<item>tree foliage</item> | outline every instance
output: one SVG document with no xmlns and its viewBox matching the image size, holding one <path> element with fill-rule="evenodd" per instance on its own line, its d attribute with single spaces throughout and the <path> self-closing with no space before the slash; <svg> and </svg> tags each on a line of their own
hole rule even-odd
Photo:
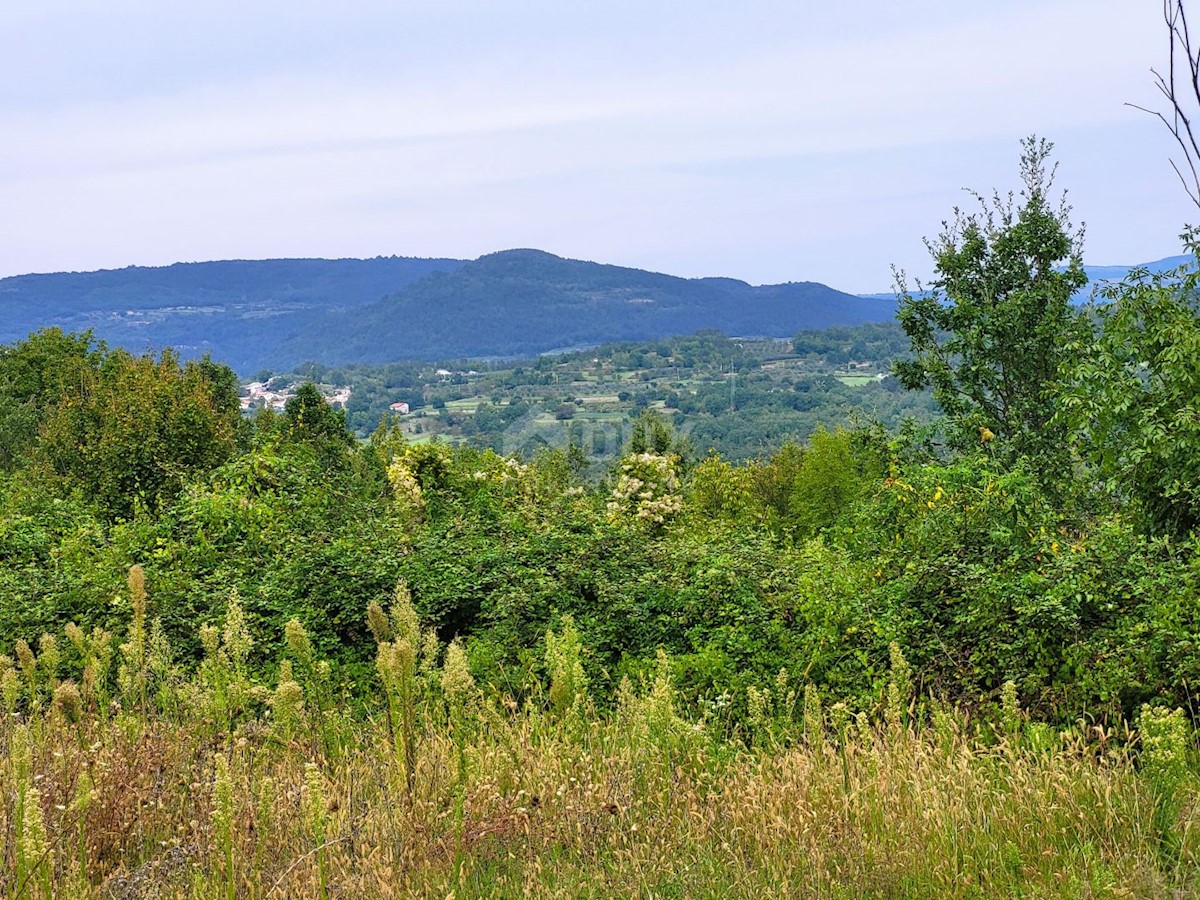
<svg viewBox="0 0 1200 900">
<path fill-rule="evenodd" d="M 21 463 L 35 444 L 39 430 L 45 418 L 68 386 L 86 379 L 88 371 L 96 368 L 105 354 L 104 344 L 95 344 L 90 333 L 66 334 L 56 327 L 34 332 L 26 339 L 0 348 L 0 471 L 11 471 Z"/>
<path fill-rule="evenodd" d="M 233 455 L 241 416 L 234 375 L 229 370 L 206 359 L 183 364 L 168 350 L 160 356 L 133 356 L 120 349 L 106 356 L 99 367 L 82 369 L 65 389 L 47 416 L 40 432 L 39 455 L 66 487 L 79 490 L 111 518 L 128 518 L 138 506 L 155 509 L 170 501 L 194 477 L 217 467 Z"/>
<path fill-rule="evenodd" d="M 1049 161 L 1053 144 L 1030 137 L 1024 142 L 1020 170 L 1023 186 L 1019 205 L 1013 195 L 979 200 L 980 210 L 969 214 L 956 209 L 954 219 L 936 240 L 927 241 L 937 272 L 928 292 L 910 293 L 901 274 L 899 319 L 912 344 L 913 358 L 895 363 L 896 376 L 910 389 L 929 387 L 955 428 L 959 446 L 969 446 L 993 435 L 1009 458 L 1061 459 L 1065 434 L 1053 417 L 1071 337 L 1083 324 L 1071 300 L 1086 281 L 1080 257 L 1081 233 L 1072 229 L 1064 199 L 1055 207 L 1051 197 L 1055 170 Z"/>
<path fill-rule="evenodd" d="M 1200 318 L 1197 313 L 1200 272 L 1194 266 L 1154 277 L 1143 271 L 1134 272 L 1125 283 L 1108 288 L 1094 311 L 1099 323 L 1095 340 L 1086 343 L 1063 403 L 1062 421 L 1070 426 L 1081 456 L 1094 469 L 1108 491 L 1139 505 L 1153 529 L 1182 536 L 1200 524 Z"/>
</svg>

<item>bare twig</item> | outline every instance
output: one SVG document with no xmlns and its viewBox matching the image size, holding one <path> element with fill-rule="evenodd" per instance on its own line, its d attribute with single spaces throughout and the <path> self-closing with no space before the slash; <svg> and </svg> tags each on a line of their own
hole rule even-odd
<svg viewBox="0 0 1200 900">
<path fill-rule="evenodd" d="M 1125 105 L 1158 118 L 1173 136 L 1183 154 L 1184 166 L 1172 159 L 1171 164 L 1192 203 L 1200 208 L 1200 144 L 1192 121 L 1195 111 L 1200 110 L 1200 55 L 1192 43 L 1183 0 L 1163 0 L 1163 18 L 1168 30 L 1169 42 L 1168 65 L 1164 73 L 1152 68 L 1156 88 L 1171 107 L 1166 113 L 1131 103 Z M 1186 78 L 1182 77 L 1181 69 L 1185 66 Z"/>
</svg>

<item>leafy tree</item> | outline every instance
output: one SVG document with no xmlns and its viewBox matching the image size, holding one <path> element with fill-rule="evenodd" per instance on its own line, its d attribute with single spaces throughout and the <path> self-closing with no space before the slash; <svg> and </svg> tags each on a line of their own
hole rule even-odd
<svg viewBox="0 0 1200 900">
<path fill-rule="evenodd" d="M 690 465 L 692 450 L 687 438 L 676 433 L 670 422 L 655 410 L 643 409 L 632 423 L 632 433 L 627 451 L 632 454 L 651 453 L 661 455 L 675 455 L 684 471 Z"/>
<path fill-rule="evenodd" d="M 0 347 L 0 470 L 11 471 L 23 461 L 36 442 L 39 427 L 51 407 L 58 402 L 65 388 L 85 371 L 97 368 L 105 352 L 104 344 L 95 345 L 90 332 L 68 335 L 58 328 L 48 328 L 31 334 L 26 340 Z"/>
<path fill-rule="evenodd" d="M 127 518 L 139 504 L 154 509 L 178 493 L 191 477 L 219 466 L 232 456 L 241 419 L 233 374 L 208 360 L 181 365 L 173 352 L 135 357 L 120 349 L 106 357 L 99 369 L 83 369 L 48 415 L 42 430 L 38 454 L 69 488 L 80 488 L 111 518 Z"/>
<path fill-rule="evenodd" d="M 822 428 L 813 433 L 795 476 L 790 503 L 797 533 L 804 537 L 812 536 L 833 525 L 851 506 L 870 482 L 864 466 L 864 454 L 856 453 L 853 434 L 842 429 L 830 433 Z"/>
<path fill-rule="evenodd" d="M 1087 283 L 1080 258 L 1081 231 L 1073 231 L 1065 198 L 1054 208 L 1050 197 L 1056 167 L 1047 165 L 1053 144 L 1032 137 L 1024 140 L 1020 166 L 1023 187 L 1018 205 L 1012 194 L 987 200 L 979 196 L 980 210 L 969 214 L 956 210 L 954 219 L 936 240 L 927 241 L 937 272 L 928 292 L 911 293 L 899 273 L 900 322 L 911 342 L 913 359 L 897 361 L 893 370 L 908 389 L 929 388 L 955 427 L 955 440 L 966 446 L 995 438 L 1004 453 L 1052 462 L 1063 457 L 1065 430 L 1054 418 L 1070 334 L 1084 326 L 1084 319 L 1071 303 L 1073 294 Z"/>
<path fill-rule="evenodd" d="M 298 387 L 294 395 L 284 404 L 283 423 L 288 439 L 310 445 L 325 469 L 342 468 L 349 460 L 349 452 L 354 442 L 353 435 L 347 430 L 345 410 L 334 410 L 313 382 L 305 382 Z"/>
<path fill-rule="evenodd" d="M 1200 322 L 1197 312 L 1200 272 L 1193 267 L 1152 277 L 1144 271 L 1134 271 L 1126 282 L 1105 291 L 1106 303 L 1095 310 L 1100 325 L 1096 339 L 1085 346 L 1059 419 L 1070 425 L 1080 451 L 1112 492 L 1141 506 L 1151 530 L 1181 535 L 1200 525 Z"/>
<path fill-rule="evenodd" d="M 334 410 L 314 383 L 306 382 L 297 387 L 295 394 L 285 403 L 284 416 L 290 433 L 295 437 L 302 440 L 312 440 L 331 439 L 345 443 L 350 439 L 345 423 L 345 413 L 340 410 Z"/>
</svg>

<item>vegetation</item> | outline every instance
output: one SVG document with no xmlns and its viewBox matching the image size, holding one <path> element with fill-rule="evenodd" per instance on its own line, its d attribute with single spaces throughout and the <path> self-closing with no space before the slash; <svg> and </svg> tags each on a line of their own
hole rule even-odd
<svg viewBox="0 0 1200 900">
<path fill-rule="evenodd" d="M 685 720 L 665 656 L 637 683 L 626 678 L 612 703 L 598 711 L 582 672 L 583 645 L 569 621 L 545 636 L 545 676 L 529 678 L 522 702 L 475 682 L 460 646 L 422 634 L 403 590 L 391 610 L 371 607 L 379 679 L 357 712 L 330 702 L 327 662 L 315 657 L 302 627 L 293 622 L 274 686 L 250 679 L 243 663 L 252 641 L 238 607 L 231 603 L 223 628 L 206 632 L 204 662 L 188 677 L 169 661 L 172 648 L 155 638 L 144 644 L 136 617 L 118 651 L 120 689 L 108 700 L 112 638 L 71 629 L 64 650 L 44 639 L 38 652 L 19 646 L 20 670 L 8 666 L 0 676 L 10 714 L 0 724 L 0 826 L 6 835 L 0 887 L 11 897 L 109 897 L 694 896 L 1181 896 L 1198 890 L 1196 788 L 1184 715 L 1149 708 L 1141 715 L 1141 766 L 1130 747 L 1135 734 L 1088 726 L 1054 730 L 1030 721 L 1009 685 L 995 726 L 985 729 L 956 710 L 921 704 L 901 653 L 894 649 L 885 708 L 878 718 L 823 705 L 814 690 L 794 688 L 785 671 L 752 697 L 752 714 L 729 741 L 729 709 L 718 701 Z"/>
<path fill-rule="evenodd" d="M 313 384 L 298 387 L 283 411 L 240 417 L 232 371 L 212 362 L 112 351 L 87 336 L 41 331 L 0 351 L 0 695 L 6 715 L 0 723 L 0 886 L 9 896 L 670 895 L 1162 896 L 1199 894 L 1200 807 L 1193 688 L 1200 676 L 1195 268 L 1156 278 L 1138 273 L 1084 315 L 1067 309 L 1074 245 L 1038 192 L 1042 145 L 1027 145 L 1028 195 L 1009 219 L 933 246 L 947 283 L 937 306 L 910 306 L 911 357 L 894 327 L 799 334 L 789 347 L 704 334 L 670 342 L 622 345 L 480 372 L 447 370 L 420 398 L 447 418 L 467 403 L 513 425 L 535 407 L 567 435 L 594 412 L 588 383 L 620 403 L 614 458 L 594 461 L 580 441 L 507 455 L 468 434 L 442 442 L 388 420 L 359 442 Z M 887 362 L 961 398 L 938 424 L 819 419 L 797 439 L 756 454 L 710 452 L 702 430 L 745 396 L 761 397 L 764 423 L 816 391 L 892 395 Z M 1062 324 L 1061 340 L 1038 346 L 1041 324 L 1009 355 L 992 328 L 998 315 Z M 873 389 L 838 379 L 870 373 Z M 997 390 L 1007 414 L 990 417 Z"/>
<path fill-rule="evenodd" d="M 981 200 L 981 213 L 969 215 L 957 211 L 955 221 L 930 247 L 937 271 L 933 289 L 913 298 L 902 285 L 898 319 L 912 342 L 914 358 L 897 363 L 897 373 L 906 388 L 932 387 L 934 396 L 954 426 L 958 440 L 970 447 L 983 432 L 999 436 L 1004 450 L 1051 466 L 1065 461 L 1062 425 L 1056 418 L 1056 399 L 1061 393 L 1059 381 L 1070 362 L 1066 353 L 1082 324 L 1081 313 L 1072 306 L 1073 295 L 1086 284 L 1079 245 L 1083 233 L 1073 234 L 1064 200 L 1055 211 L 1050 196 L 1054 173 L 1048 165 L 1052 144 L 1030 138 L 1025 142 L 1020 171 L 1024 186 L 1019 207 L 1012 196 L 989 204 Z"/>
<path fill-rule="evenodd" d="M 756 287 L 728 278 L 687 279 L 622 267 L 565 259 L 536 250 L 512 250 L 486 255 L 451 272 L 434 274 L 349 317 L 331 318 L 319 332 L 300 333 L 284 344 L 282 356 L 290 360 L 318 357 L 330 363 L 381 363 L 400 358 L 432 359 L 452 357 L 526 355 L 617 340 L 655 340 L 688 333 L 698 328 L 715 329 L 729 335 L 781 336 L 805 329 L 886 321 L 895 313 L 891 302 L 861 298 L 810 282 Z"/>
<path fill-rule="evenodd" d="M 530 249 L 494 253 L 473 261 L 384 257 L 373 259 L 224 261 L 96 272 L 17 276 L 0 280 L 5 316 L 0 325 L 0 341 L 14 341 L 50 323 L 80 332 L 88 329 L 111 344 L 140 354 L 149 345 L 170 348 L 186 359 L 212 352 L 247 377 L 265 368 L 291 369 L 307 358 L 340 365 L 487 356 L 507 358 L 617 340 L 655 340 L 709 327 L 733 335 L 788 335 L 803 329 L 886 321 L 894 314 L 894 301 L 860 298 L 813 282 L 754 287 L 732 279 L 686 279 L 634 269 L 565 259 Z"/>
<path fill-rule="evenodd" d="M 0 341 L 11 342 L 50 324 L 78 332 L 90 330 L 109 344 L 140 354 L 150 345 L 172 349 L 184 358 L 198 358 L 210 351 L 238 371 L 252 374 L 268 362 L 269 351 L 292 332 L 317 329 L 330 313 L 341 314 L 372 303 L 433 272 L 450 271 L 463 263 L 459 260 L 379 257 L 372 259 L 312 259 L 230 260 L 114 270 L 14 276 L 0 279 L 4 315 L 0 323 Z"/>
<path fill-rule="evenodd" d="M 543 447 L 577 448 L 590 460 L 590 472 L 598 475 L 621 455 L 639 417 L 648 409 L 663 415 L 702 454 L 712 448 L 728 459 L 745 460 L 768 453 L 789 441 L 802 442 L 820 427 L 831 429 L 853 417 L 897 430 L 906 418 L 928 423 L 936 409 L 928 393 L 905 393 L 889 372 L 893 360 L 908 355 L 908 340 L 896 324 L 879 324 L 800 332 L 793 340 L 731 339 L 715 331 L 650 342 L 608 344 L 584 351 L 506 362 L 395 363 L 383 366 L 331 366 L 309 363 L 296 372 L 276 375 L 273 384 L 301 383 L 312 378 L 329 386 L 352 386 L 346 422 L 362 439 L 370 436 L 395 402 L 408 403 L 411 413 L 393 420 L 411 442 L 438 439 L 531 458 Z"/>
</svg>

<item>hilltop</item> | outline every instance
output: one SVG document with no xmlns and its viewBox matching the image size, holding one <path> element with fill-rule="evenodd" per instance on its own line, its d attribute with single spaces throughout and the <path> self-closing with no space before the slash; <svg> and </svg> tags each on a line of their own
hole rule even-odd
<svg viewBox="0 0 1200 900">
<path fill-rule="evenodd" d="M 27 275 L 0 279 L 0 342 L 16 340 L 39 328 L 57 324 L 67 330 L 92 329 L 98 338 L 135 351 L 173 346 L 185 358 L 209 353 L 248 375 L 267 365 L 281 370 L 309 359 L 331 364 L 476 356 L 509 357 L 608 341 L 657 339 L 711 329 L 738 335 L 791 335 L 800 330 L 887 320 L 894 314 L 891 302 L 866 301 L 817 283 L 795 283 L 758 287 L 725 278 L 687 279 L 635 269 L 566 259 L 536 250 L 509 250 L 474 260 L 391 258 L 326 260 L 310 259 L 184 263 L 158 268 L 135 267 L 94 272 Z"/>
<path fill-rule="evenodd" d="M 0 279 L 0 342 L 12 342 L 39 328 L 55 325 L 72 332 L 92 329 L 98 338 L 136 352 L 172 347 L 185 357 L 197 357 L 207 353 L 241 371 L 252 372 L 261 365 L 265 350 L 278 344 L 280 338 L 313 326 L 319 318 L 368 304 L 434 272 L 449 271 L 463 264 L 462 260 L 380 257 L 371 259 L 307 259 L 231 260 L 95 271 L 24 275 Z"/>
<path fill-rule="evenodd" d="M 432 275 L 348 316 L 329 315 L 319 331 L 299 334 L 281 345 L 281 359 L 318 359 L 334 364 L 412 359 L 515 356 L 621 340 L 650 340 L 693 333 L 699 329 L 716 330 L 728 335 L 789 336 L 803 330 L 886 321 L 894 316 L 894 304 L 858 298 L 818 283 L 805 282 L 757 287 L 729 278 L 688 279 L 630 268 L 562 258 L 538 250 L 511 250 L 487 255 L 452 271 Z"/>
<path fill-rule="evenodd" d="M 188 359 L 208 353 L 247 376 L 266 368 L 285 372 L 308 360 L 328 365 L 376 364 L 408 359 L 513 358 L 614 342 L 660 340 L 711 330 L 731 336 L 785 337 L 803 331 L 890 321 L 896 311 L 894 294 L 855 296 L 819 283 L 802 281 L 757 287 L 733 278 L 685 278 L 640 269 L 565 258 L 531 248 L 490 253 L 475 260 L 412 258 L 231 260 L 84 272 L 23 275 L 0 279 L 0 343 L 14 341 L 37 329 L 55 325 L 72 332 L 89 329 L 106 342 L 138 352 L 169 347 Z M 1121 279 L 1135 266 L 1087 267 L 1093 283 Z M 1151 271 L 1168 270 L 1187 260 L 1174 257 L 1143 265 Z"/>
</svg>

